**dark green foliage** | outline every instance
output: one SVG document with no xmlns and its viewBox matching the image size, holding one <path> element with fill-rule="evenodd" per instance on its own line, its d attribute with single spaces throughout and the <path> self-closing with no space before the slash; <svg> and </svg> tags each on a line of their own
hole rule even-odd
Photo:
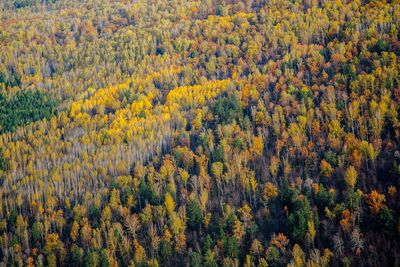
<svg viewBox="0 0 400 267">
<path fill-rule="evenodd" d="M 139 193 L 138 191 L 139 197 L 139 204 L 140 206 L 142 202 L 144 203 L 146 199 L 148 199 L 150 196 L 150 191 L 145 181 L 145 178 L 142 177 L 140 180 L 139 187 Z"/>
<path fill-rule="evenodd" d="M 34 1 L 26 0 L 18 0 L 13 3 L 13 4 L 16 9 L 27 7 L 29 7 L 33 5 L 34 3 Z"/>
<path fill-rule="evenodd" d="M 4 72 L 0 72 L 0 84 L 3 83 L 5 83 L 7 81 L 6 74 Z"/>
<path fill-rule="evenodd" d="M 153 190 L 147 185 L 146 180 L 143 176 L 140 180 L 139 187 L 139 193 L 138 191 L 139 200 L 138 204 L 140 209 L 144 207 L 146 203 L 147 202 L 153 204 L 157 203 L 159 202 L 159 198 Z"/>
<path fill-rule="evenodd" d="M 216 8 L 216 15 L 218 16 L 222 16 L 226 15 L 226 7 L 225 7 L 221 4 L 219 4 Z"/>
<path fill-rule="evenodd" d="M 224 245 L 226 256 L 233 258 L 235 258 L 237 257 L 239 252 L 238 243 L 237 239 L 233 236 L 230 236 L 224 240 Z"/>
<path fill-rule="evenodd" d="M 337 106 L 336 104 L 338 110 L 344 110 L 345 108 L 346 103 L 342 100 L 341 100 L 337 102 Z"/>
<path fill-rule="evenodd" d="M 75 244 L 73 245 L 72 246 L 70 255 L 71 259 L 71 264 L 74 266 L 82 266 L 83 264 L 83 256 L 82 249 L 76 245 Z"/>
<path fill-rule="evenodd" d="M 319 184 L 318 186 L 318 190 L 316 194 L 316 203 L 321 209 L 322 210 L 327 206 L 333 205 L 334 203 L 334 198 L 332 198 L 332 196 L 323 185 L 324 184 Z"/>
<path fill-rule="evenodd" d="M 201 267 L 202 265 L 201 254 L 197 253 L 198 252 L 193 252 L 193 254 L 191 256 L 190 266 L 193 267 Z"/>
<path fill-rule="evenodd" d="M 41 223 L 36 221 L 33 225 L 32 228 L 31 232 L 32 236 L 34 242 L 37 242 L 41 240 L 42 238 Z"/>
<path fill-rule="evenodd" d="M 51 3 L 53 4 L 58 0 L 40 0 L 42 1 L 36 0 L 17 0 L 13 2 L 13 5 L 16 10 L 17 9 L 29 7 L 33 7 L 34 6 L 38 3 L 51 4 Z"/>
<path fill-rule="evenodd" d="M 12 245 L 16 245 L 19 244 L 19 239 L 17 235 L 12 235 L 11 242 Z"/>
<path fill-rule="evenodd" d="M 92 204 L 89 208 L 89 219 L 94 222 L 93 226 L 95 227 L 98 227 L 100 220 L 101 211 L 100 210 L 96 205 Z"/>
<path fill-rule="evenodd" d="M 5 170 L 7 166 L 7 162 L 6 161 L 3 157 L 3 150 L 4 149 L 0 148 L 0 170 Z"/>
<path fill-rule="evenodd" d="M 107 267 L 109 266 L 109 262 L 108 257 L 106 253 L 106 250 L 105 249 L 101 249 L 100 254 L 100 266 L 103 267 Z"/>
<path fill-rule="evenodd" d="M 272 266 L 281 266 L 278 264 L 281 257 L 280 258 L 280 253 L 278 249 L 274 246 L 272 246 L 271 245 L 270 250 L 268 254 L 268 258 L 267 256 L 268 261 L 272 263 Z"/>
<path fill-rule="evenodd" d="M 224 219 L 223 227 L 224 231 L 228 232 L 232 232 L 233 230 L 234 225 L 235 221 L 237 218 L 234 213 L 229 213 L 231 214 L 227 215 L 225 221 Z"/>
<path fill-rule="evenodd" d="M 380 214 L 379 217 L 380 224 L 383 226 L 383 231 L 384 229 L 385 234 L 389 235 L 393 235 L 396 229 L 396 221 L 393 214 L 393 211 L 391 210 L 387 207 L 385 207 Z"/>
<path fill-rule="evenodd" d="M 393 1 L 337 1 L 327 4 L 322 1 L 134 1 L 70 1 L 47 5 L 52 0 L 5 0 L 3 20 L 0 29 L 0 81 L 0 266 L 30 265 L 33 260 L 36 266 L 129 266 L 285 266 L 294 262 L 298 265 L 351 266 L 377 265 L 390 266 L 397 264 L 399 213 L 399 141 L 398 126 L 400 93 L 399 62 L 398 4 Z M 49 96 L 62 100 L 59 106 L 66 110 L 53 116 L 56 106 Z M 351 166 L 357 171 L 355 185 L 348 179 Z M 301 246 L 305 257 L 296 257 L 295 243 Z M 170 193 L 174 201 L 165 198 L 166 192 Z"/>
<path fill-rule="evenodd" d="M 288 219 L 291 230 L 291 234 L 296 240 L 300 241 L 304 241 L 308 230 L 308 222 L 310 221 L 314 221 L 314 224 L 317 225 L 313 216 L 310 203 L 308 199 L 306 197 L 305 199 L 301 201 L 299 200 L 295 202 L 295 206 L 293 212 L 290 214 Z"/>
<path fill-rule="evenodd" d="M 376 52 L 380 55 L 383 52 L 388 50 L 388 46 L 389 47 L 387 42 L 381 39 L 379 39 L 375 44 L 373 48 L 372 47 L 372 51 Z"/>
<path fill-rule="evenodd" d="M 242 151 L 244 149 L 245 145 L 243 139 L 239 137 L 237 137 L 234 139 L 233 146 L 234 147 L 240 151 Z"/>
<path fill-rule="evenodd" d="M 86 267 L 93 266 L 99 266 L 100 264 L 99 254 L 97 252 L 93 251 L 89 253 L 87 253 L 85 258 L 85 262 L 84 266 L 88 266 Z"/>
<path fill-rule="evenodd" d="M 331 57 L 331 51 L 327 48 L 323 48 L 325 49 L 322 49 L 321 48 L 320 53 L 324 58 L 326 62 L 330 61 Z"/>
<path fill-rule="evenodd" d="M 351 209 L 354 209 L 360 206 L 361 205 L 362 195 L 359 194 L 353 190 L 349 189 L 345 201 L 346 199 L 346 206 Z"/>
<path fill-rule="evenodd" d="M 353 70 L 351 65 L 349 64 L 345 64 L 342 69 L 341 72 L 341 73 L 347 77 L 351 80 L 355 80 L 356 78 L 356 74 L 354 70 Z"/>
<path fill-rule="evenodd" d="M 126 186 L 122 188 L 121 193 L 121 200 L 123 204 L 127 204 L 128 199 L 131 194 L 132 196 L 132 192 L 133 193 L 131 188 Z"/>
<path fill-rule="evenodd" d="M 215 150 L 213 154 L 213 160 L 216 162 L 224 162 L 225 157 L 223 148 L 220 144 Z"/>
<path fill-rule="evenodd" d="M 159 247 L 161 258 L 162 256 L 163 261 L 167 262 L 169 258 L 172 254 L 172 248 L 170 244 L 167 241 L 163 240 L 160 243 L 160 249 Z"/>
<path fill-rule="evenodd" d="M 325 160 L 334 167 L 337 165 L 337 157 L 336 153 L 332 150 L 329 150 L 325 152 L 324 155 Z"/>
<path fill-rule="evenodd" d="M 4 72 L 0 72 L 0 84 L 4 83 L 6 87 L 17 87 L 21 85 L 21 79 L 20 75 L 14 72 L 12 72 L 10 73 L 8 79 L 7 76 Z"/>
<path fill-rule="evenodd" d="M 239 100 L 236 95 L 232 94 L 231 95 L 220 98 L 216 103 L 213 108 L 213 113 L 221 124 L 227 124 L 232 123 L 234 119 L 235 120 L 237 121 L 243 117 L 242 111 Z"/>
<path fill-rule="evenodd" d="M 292 200 L 294 193 L 290 188 L 289 186 L 289 182 L 286 180 L 284 180 L 281 187 L 279 187 L 279 191 L 278 195 L 283 203 L 286 205 L 290 204 L 292 201 Z"/>
<path fill-rule="evenodd" d="M 197 199 L 193 200 L 189 203 L 187 208 L 188 216 L 188 226 L 193 229 L 199 229 L 201 225 L 203 220 L 203 216 L 201 208 L 199 203 Z"/>
<path fill-rule="evenodd" d="M 37 91 L 23 91 L 18 93 L 10 99 L 6 99 L 4 95 L 0 93 L 0 133 L 14 131 L 17 127 L 45 118 L 49 118 L 56 112 L 57 101 L 51 100 L 48 94 Z"/>
<path fill-rule="evenodd" d="M 213 245 L 213 241 L 210 235 L 208 234 L 204 240 L 203 245 L 203 251 L 207 251 L 211 249 Z"/>
<path fill-rule="evenodd" d="M 9 217 L 8 224 L 9 227 L 13 227 L 15 225 L 18 214 L 19 213 L 15 210 L 12 210 Z"/>
</svg>

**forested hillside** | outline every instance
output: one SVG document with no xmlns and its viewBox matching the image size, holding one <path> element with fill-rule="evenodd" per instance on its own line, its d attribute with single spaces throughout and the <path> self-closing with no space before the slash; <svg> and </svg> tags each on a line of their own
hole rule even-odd
<svg viewBox="0 0 400 267">
<path fill-rule="evenodd" d="M 400 0 L 19 0 L 2 0 L 0 4 L 0 266 L 261 266 L 400 266 L 400 61 Z"/>
</svg>

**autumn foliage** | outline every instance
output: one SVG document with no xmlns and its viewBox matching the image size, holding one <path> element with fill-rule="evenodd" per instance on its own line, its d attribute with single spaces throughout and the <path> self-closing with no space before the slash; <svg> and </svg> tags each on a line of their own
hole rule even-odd
<svg viewBox="0 0 400 267">
<path fill-rule="evenodd" d="M 226 1 L 208 0 L 68 1 L 4 0 L 0 7 L 0 58 L 0 266 L 385 266 L 394 266 L 399 262 L 400 108 L 399 53 L 400 5 L 398 1 L 339 1 L 255 0 Z"/>
</svg>

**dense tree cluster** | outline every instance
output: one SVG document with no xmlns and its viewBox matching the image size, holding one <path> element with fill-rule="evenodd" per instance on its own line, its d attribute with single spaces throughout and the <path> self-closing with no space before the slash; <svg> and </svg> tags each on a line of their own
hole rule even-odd
<svg viewBox="0 0 400 267">
<path fill-rule="evenodd" d="M 0 265 L 16 266 L 307 266 L 394 265 L 400 261 L 400 115 L 399 52 L 400 5 L 398 1 L 258 0 L 220 0 L 56 1 L 4 1 L 0 15 L 0 221 Z"/>
<path fill-rule="evenodd" d="M 28 123 L 34 121 L 40 120 L 45 118 L 49 119 L 55 112 L 57 104 L 56 101 L 50 99 L 46 93 L 42 93 L 38 91 L 33 92 L 31 91 L 23 91 L 16 93 L 11 99 L 7 99 L 4 95 L 0 93 L 0 133 L 12 131 L 17 127 Z"/>
</svg>

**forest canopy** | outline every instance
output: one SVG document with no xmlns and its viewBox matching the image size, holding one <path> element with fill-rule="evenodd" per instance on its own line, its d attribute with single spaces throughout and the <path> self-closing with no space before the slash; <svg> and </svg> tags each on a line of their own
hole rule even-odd
<svg viewBox="0 0 400 267">
<path fill-rule="evenodd" d="M 17 127 L 22 126 L 28 123 L 40 120 L 45 118 L 48 119 L 55 113 L 57 102 L 49 98 L 48 94 L 37 91 L 19 91 L 8 100 L 4 94 L 0 93 L 0 133 L 12 131 Z"/>
<path fill-rule="evenodd" d="M 400 98 L 399 64 L 400 48 L 400 2 L 395 0 L 175 0 L 67 0 L 47 1 L 3 0 L 0 6 L 0 266 L 292 266 L 397 266 L 400 261 Z"/>
</svg>

